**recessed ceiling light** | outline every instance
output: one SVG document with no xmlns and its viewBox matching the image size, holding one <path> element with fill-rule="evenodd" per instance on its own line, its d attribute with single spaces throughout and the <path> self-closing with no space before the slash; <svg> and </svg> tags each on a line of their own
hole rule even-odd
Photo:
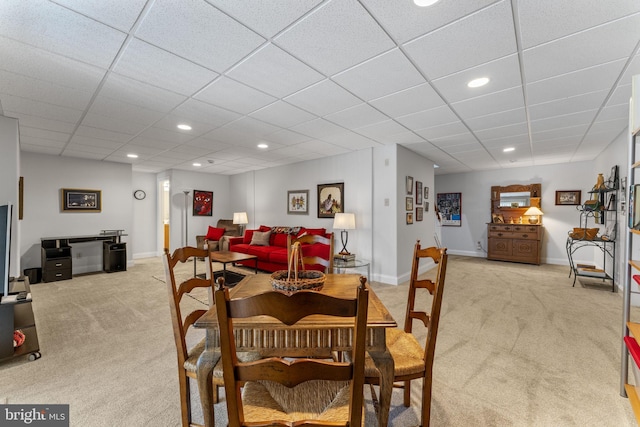
<svg viewBox="0 0 640 427">
<path fill-rule="evenodd" d="M 414 0 L 414 2 L 417 6 L 422 7 L 427 7 L 432 5 L 438 2 L 440 0 Z"/>
<path fill-rule="evenodd" d="M 510 152 L 515 151 L 515 148 L 513 147 L 506 147 L 508 148 L 504 148 L 503 151 L 504 152 Z"/>
<path fill-rule="evenodd" d="M 192 166 L 199 167 L 201 166 L 201 163 L 199 163 L 196 162 L 192 164 L 194 165 Z"/>
<path fill-rule="evenodd" d="M 439 168 L 439 165 L 435 164 L 434 163 L 434 168 Z"/>
<path fill-rule="evenodd" d="M 178 129 L 185 130 L 191 130 L 192 128 L 192 127 L 186 124 L 178 124 L 177 127 Z"/>
<path fill-rule="evenodd" d="M 481 77 L 483 78 L 479 78 L 469 81 L 471 82 L 468 82 L 467 86 L 471 88 L 475 88 L 483 86 L 487 84 L 490 80 L 490 79 L 486 77 Z"/>
<path fill-rule="evenodd" d="M 265 149 L 269 147 L 268 144 L 264 143 L 261 143 L 257 145 L 258 148 Z"/>
<path fill-rule="evenodd" d="M 138 155 L 136 154 L 131 153 L 126 155 L 128 156 L 126 157 L 131 158 L 138 158 Z"/>
</svg>

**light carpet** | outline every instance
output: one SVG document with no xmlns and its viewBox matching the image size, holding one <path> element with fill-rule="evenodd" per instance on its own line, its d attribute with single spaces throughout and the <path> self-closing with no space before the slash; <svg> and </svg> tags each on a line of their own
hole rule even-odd
<svg viewBox="0 0 640 427">
<path fill-rule="evenodd" d="M 490 261 L 478 258 L 450 256 L 434 370 L 432 426 L 619 426 L 636 425 L 629 401 L 619 395 L 622 303 L 621 294 L 611 292 L 609 285 L 596 282 L 571 286 L 573 279 L 568 277 L 568 267 L 549 265 L 536 266 Z M 0 403 L 70 403 L 71 426 L 178 426 L 180 414 L 175 352 L 166 287 L 161 258 L 139 260 L 126 272 L 81 275 L 72 280 L 32 285 L 32 293 L 42 358 L 32 363 L 23 358 L 0 364 Z M 408 283 L 395 286 L 373 283 L 372 287 L 399 323 L 404 319 Z M 413 407 L 404 409 L 400 390 L 394 391 L 390 422 L 392 426 L 413 426 L 418 424 L 419 383 L 413 384 Z M 216 406 L 216 425 L 226 425 L 224 401 Z M 367 425 L 376 425 L 368 401 Z M 194 400 L 197 419 L 201 419 L 197 395 Z M 640 321 L 640 311 L 632 309 L 632 319 Z M 193 272 L 193 264 L 187 264 L 184 273 Z M 423 340 L 425 331 L 415 332 Z M 191 303 L 203 306 L 196 298 Z"/>
</svg>

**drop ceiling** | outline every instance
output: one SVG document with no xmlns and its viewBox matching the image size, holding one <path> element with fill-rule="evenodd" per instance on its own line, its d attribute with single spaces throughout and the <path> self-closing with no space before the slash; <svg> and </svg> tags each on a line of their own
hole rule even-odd
<svg viewBox="0 0 640 427">
<path fill-rule="evenodd" d="M 21 151 L 132 164 L 135 171 L 158 172 L 172 168 L 229 175 L 393 144 L 401 145 L 435 162 L 438 174 L 593 160 L 626 129 L 632 75 L 640 73 L 640 2 L 636 0 L 441 0 L 432 7 L 419 8 L 410 0 L 284 0 L 278 1 L 238 0 L 1 0 L 0 5 L 0 114 L 19 119 Z M 478 77 L 490 77 L 489 85 L 471 90 L 466 82 Z M 176 129 L 179 122 L 192 126 L 188 132 Z"/>
</svg>

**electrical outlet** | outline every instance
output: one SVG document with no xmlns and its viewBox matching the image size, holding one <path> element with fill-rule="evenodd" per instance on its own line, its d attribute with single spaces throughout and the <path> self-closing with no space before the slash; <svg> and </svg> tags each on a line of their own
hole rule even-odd
<svg viewBox="0 0 640 427">
<path fill-rule="evenodd" d="M 482 250 L 481 242 L 479 240 L 476 245 L 476 250 Z"/>
</svg>

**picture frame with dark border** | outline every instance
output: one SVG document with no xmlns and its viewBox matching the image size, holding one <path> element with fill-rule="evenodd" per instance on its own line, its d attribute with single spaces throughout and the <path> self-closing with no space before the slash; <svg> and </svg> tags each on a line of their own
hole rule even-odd
<svg viewBox="0 0 640 427">
<path fill-rule="evenodd" d="M 308 215 L 309 211 L 308 207 L 309 203 L 309 190 L 289 190 L 287 193 L 287 214 L 295 214 Z"/>
<path fill-rule="evenodd" d="M 461 226 L 461 193 L 438 193 L 436 200 L 442 226 Z"/>
<path fill-rule="evenodd" d="M 318 202 L 318 218 L 334 218 L 335 213 L 344 213 L 344 183 L 334 183 L 332 184 L 320 184 L 317 186 Z"/>
<path fill-rule="evenodd" d="M 413 193 L 413 177 L 411 176 L 406 176 L 406 191 L 408 195 L 412 195 Z"/>
<path fill-rule="evenodd" d="M 581 204 L 581 190 L 557 190 L 555 193 L 556 197 L 555 198 L 555 205 L 574 205 L 576 206 Z"/>
<path fill-rule="evenodd" d="M 425 201 L 428 200 L 429 196 L 429 188 L 430 187 L 426 186 L 424 188 L 424 199 Z"/>
<path fill-rule="evenodd" d="M 411 197 L 406 197 L 406 203 L 405 207 L 407 211 L 412 211 L 413 209 L 413 198 Z"/>
<path fill-rule="evenodd" d="M 418 221 L 423 221 L 423 207 L 416 207 L 416 211 L 415 220 Z"/>
<path fill-rule="evenodd" d="M 407 212 L 406 215 L 406 224 L 413 224 L 413 211 L 411 212 Z"/>
<path fill-rule="evenodd" d="M 417 205 L 421 205 L 423 201 L 423 185 L 421 181 L 416 181 L 416 203 Z"/>
<path fill-rule="evenodd" d="M 214 195 L 212 191 L 194 190 L 193 195 L 193 216 L 212 216 L 213 200 Z"/>
<path fill-rule="evenodd" d="M 101 190 L 81 189 L 69 189 L 61 188 L 61 208 L 63 212 L 101 212 L 101 204 L 102 200 L 101 195 Z"/>
</svg>

